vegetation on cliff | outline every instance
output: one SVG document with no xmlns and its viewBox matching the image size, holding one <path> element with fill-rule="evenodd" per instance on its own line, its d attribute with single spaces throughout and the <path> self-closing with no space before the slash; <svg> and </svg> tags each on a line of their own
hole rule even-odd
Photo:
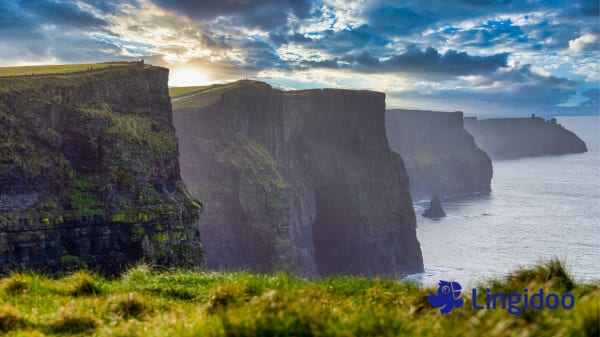
<svg viewBox="0 0 600 337">
<path fill-rule="evenodd" d="M 534 268 L 517 271 L 502 279 L 492 280 L 486 284 L 494 292 L 518 292 L 526 288 L 573 294 L 576 299 L 573 309 L 535 310 L 527 309 L 520 315 L 510 315 L 504 310 L 475 310 L 471 308 L 469 291 L 463 289 L 465 305 L 445 316 L 428 304 L 427 295 L 437 290 L 390 279 L 370 279 L 342 277 L 311 281 L 296 278 L 284 273 L 266 275 L 260 274 L 170 271 L 154 271 L 143 264 L 130 270 L 117 279 L 108 280 L 88 272 L 79 272 L 57 279 L 31 273 L 16 273 L 0 281 L 0 332 L 8 336 L 65 336 L 77 334 L 83 336 L 369 336 L 595 336 L 599 334 L 600 288 L 599 284 L 580 284 L 573 281 L 559 262 L 554 261 Z"/>
<path fill-rule="evenodd" d="M 172 112 L 167 88 L 168 70 L 134 63 L 101 64 L 102 68 L 89 71 L 77 72 L 83 65 L 47 67 L 58 72 L 70 70 L 76 73 L 38 76 L 16 76 L 0 78 L 0 234 L 0 272 L 7 272 L 16 268 L 43 268 L 55 270 L 65 269 L 64 256 L 75 256 L 91 266 L 113 271 L 142 258 L 162 264 L 182 264 L 197 265 L 203 260 L 199 240 L 195 229 L 201 204 L 188 193 L 179 176 L 177 139 L 172 123 Z"/>
</svg>

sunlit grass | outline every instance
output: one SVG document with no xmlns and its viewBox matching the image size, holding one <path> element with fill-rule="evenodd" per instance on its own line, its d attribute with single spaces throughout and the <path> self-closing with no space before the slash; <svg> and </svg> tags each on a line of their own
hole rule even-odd
<svg viewBox="0 0 600 337">
<path fill-rule="evenodd" d="M 496 291 L 543 288 L 557 292 L 569 291 L 576 296 L 576 304 L 572 310 L 525 311 L 522 315 L 512 316 L 501 310 L 474 311 L 468 299 L 463 307 L 444 317 L 427 303 L 427 293 L 436 290 L 397 280 L 342 277 L 308 281 L 283 273 L 268 275 L 245 273 L 231 273 L 176 271 L 155 271 L 144 265 L 133 268 L 117 279 L 109 280 L 89 272 L 81 272 L 55 279 L 33 273 L 17 273 L 0 281 L 0 333 L 9 336 L 65 336 L 69 335 L 128 336 L 598 336 L 600 293 L 598 285 L 574 283 L 559 262 L 554 261 L 534 268 L 520 271 L 488 284 Z"/>
<path fill-rule="evenodd" d="M 247 80 L 239 80 L 234 82 L 223 84 L 217 84 L 207 90 L 200 90 L 197 95 L 194 95 L 190 97 L 181 97 L 181 99 L 173 101 L 173 109 L 176 110 L 188 108 L 199 109 L 206 107 L 219 101 L 224 93 L 237 89 L 251 86 L 256 87 L 270 88 L 267 84 L 259 82 Z"/>
<path fill-rule="evenodd" d="M 0 76 L 9 76 L 34 75 L 54 74 L 65 73 L 80 72 L 90 70 L 96 70 L 114 67 L 127 66 L 133 65 L 136 63 L 122 62 L 111 62 L 109 63 L 77 64 L 49 65 L 26 66 L 6 67 L 0 67 Z"/>
<path fill-rule="evenodd" d="M 214 85 L 203 85 L 205 86 L 201 86 L 179 87 L 169 87 L 169 93 L 170 97 L 174 98 L 190 94 L 207 89 L 213 86 Z"/>
</svg>

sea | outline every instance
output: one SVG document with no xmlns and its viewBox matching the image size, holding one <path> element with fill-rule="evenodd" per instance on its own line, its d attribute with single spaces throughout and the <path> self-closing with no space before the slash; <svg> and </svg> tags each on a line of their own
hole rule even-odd
<svg viewBox="0 0 600 337">
<path fill-rule="evenodd" d="M 425 273 L 410 275 L 406 278 L 427 285 L 435 285 L 441 280 L 457 281 L 464 287 L 483 285 L 492 278 L 502 277 L 519 268 L 526 268 L 554 258 L 562 260 L 575 280 L 586 282 L 600 281 L 600 116 L 557 117 L 558 122 L 575 133 L 586 142 L 588 153 L 534 157 L 493 162 L 492 192 L 487 195 L 475 195 L 442 198 L 442 202 L 447 217 L 435 220 L 420 216 L 430 203 L 425 200 L 413 202 L 417 216 L 417 236 L 420 242 L 424 260 Z"/>
</svg>

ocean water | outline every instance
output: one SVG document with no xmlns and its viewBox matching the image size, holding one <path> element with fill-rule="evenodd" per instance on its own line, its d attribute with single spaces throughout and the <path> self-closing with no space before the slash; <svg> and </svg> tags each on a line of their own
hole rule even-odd
<svg viewBox="0 0 600 337">
<path fill-rule="evenodd" d="M 516 269 L 531 266 L 555 257 L 564 261 L 571 274 L 579 281 L 600 281 L 600 116 L 584 117 L 558 117 L 559 123 L 574 132 L 587 143 L 588 153 L 537 157 L 493 162 L 494 172 L 491 194 L 444 198 L 442 202 L 448 217 L 437 220 L 424 218 L 420 214 L 428 207 L 429 201 L 417 201 L 414 205 L 417 216 L 417 234 L 423 252 L 425 272 L 407 277 L 427 285 L 434 285 L 441 279 L 460 282 L 464 287 L 484 283 L 492 277 L 503 276 Z"/>
</svg>

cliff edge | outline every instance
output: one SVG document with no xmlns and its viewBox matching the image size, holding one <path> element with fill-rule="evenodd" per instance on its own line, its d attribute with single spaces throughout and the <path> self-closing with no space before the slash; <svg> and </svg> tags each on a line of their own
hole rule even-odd
<svg viewBox="0 0 600 337">
<path fill-rule="evenodd" d="M 348 274 L 371 276 L 381 275 L 396 276 L 422 271 L 423 265 L 407 178 L 400 156 L 390 150 L 384 134 L 385 95 L 377 92 L 324 89 L 283 92 L 261 82 L 239 81 L 174 101 L 174 121 L 180 143 L 180 159 L 182 176 L 192 194 L 206 201 L 201 228 L 209 268 L 230 270 L 249 269 L 258 271 L 289 270 L 306 276 Z"/>
<path fill-rule="evenodd" d="M 493 159 L 507 159 L 523 157 L 587 152 L 587 148 L 585 142 L 572 132 L 566 129 L 553 118 L 547 121 L 542 118 L 533 116 L 529 118 L 509 118 L 489 119 L 465 118 L 465 127 L 473 136 L 480 147 Z"/>
<path fill-rule="evenodd" d="M 416 199 L 429 199 L 435 195 L 446 195 L 479 192 L 490 193 L 493 170 L 491 161 L 487 154 L 478 147 L 473 138 L 463 127 L 463 112 L 449 112 L 391 109 L 386 112 L 386 132 L 392 150 L 400 154 L 403 159 L 410 181 L 412 197 Z"/>
<path fill-rule="evenodd" d="M 134 64 L 117 68 L 72 74 L 0 78 L 0 273 L 22 268 L 42 269 L 53 271 L 85 266 L 111 273 L 119 271 L 124 266 L 143 260 L 159 265 L 200 265 L 203 257 L 197 225 L 201 205 L 186 191 L 179 173 L 177 140 L 172 122 L 172 111 L 167 85 L 168 69 Z"/>
</svg>

